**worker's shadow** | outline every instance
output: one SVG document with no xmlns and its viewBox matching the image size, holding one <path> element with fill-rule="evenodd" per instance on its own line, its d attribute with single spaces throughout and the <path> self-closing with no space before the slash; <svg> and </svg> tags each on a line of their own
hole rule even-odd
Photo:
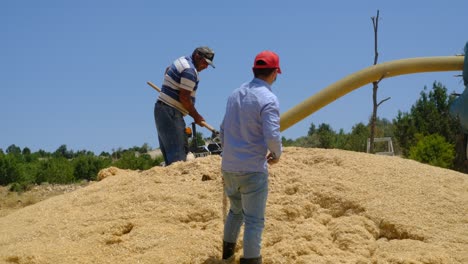
<svg viewBox="0 0 468 264">
<path fill-rule="evenodd" d="M 221 257 L 209 256 L 211 257 L 207 257 L 209 258 L 205 260 L 202 264 L 223 264 L 227 262 L 224 262 L 224 261 L 219 258 Z"/>
</svg>

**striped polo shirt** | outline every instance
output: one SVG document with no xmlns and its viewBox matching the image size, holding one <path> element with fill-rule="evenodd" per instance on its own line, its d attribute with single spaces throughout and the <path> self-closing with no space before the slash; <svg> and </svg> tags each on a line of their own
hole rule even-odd
<svg viewBox="0 0 468 264">
<path fill-rule="evenodd" d="M 188 112 L 183 106 L 180 101 L 180 90 L 182 89 L 190 91 L 191 93 L 192 102 L 195 103 L 195 98 L 199 80 L 198 76 L 198 72 L 194 66 L 192 58 L 188 56 L 177 58 L 166 71 L 162 87 L 161 92 L 158 99 L 171 106 L 179 110 L 184 116 L 188 114 Z"/>
</svg>

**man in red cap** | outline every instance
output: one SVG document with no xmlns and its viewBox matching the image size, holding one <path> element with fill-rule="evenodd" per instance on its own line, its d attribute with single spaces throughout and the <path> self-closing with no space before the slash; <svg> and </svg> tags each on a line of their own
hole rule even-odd
<svg viewBox="0 0 468 264">
<path fill-rule="evenodd" d="M 282 152 L 280 129 L 279 103 L 277 98 L 272 92 L 272 85 L 281 72 L 278 55 L 271 51 L 263 51 L 256 56 L 253 67 L 254 80 L 244 84 L 233 92 L 228 99 L 225 115 L 221 126 L 220 135 L 223 147 L 222 160 L 222 170 L 224 182 L 224 190 L 230 201 L 230 208 L 224 228 L 223 245 L 223 259 L 233 259 L 236 244 L 241 226 L 245 223 L 243 242 L 243 255 L 240 259 L 240 264 L 255 264 L 262 263 L 261 248 L 261 243 L 264 226 L 264 220 L 268 189 L 268 164 L 272 165 L 278 162 Z"/>
</svg>

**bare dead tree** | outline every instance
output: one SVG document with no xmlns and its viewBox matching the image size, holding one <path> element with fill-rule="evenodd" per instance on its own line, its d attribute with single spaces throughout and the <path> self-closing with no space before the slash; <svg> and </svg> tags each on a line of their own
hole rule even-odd
<svg viewBox="0 0 468 264">
<path fill-rule="evenodd" d="M 385 75 L 386 74 L 382 75 L 378 81 L 374 81 L 373 84 L 373 108 L 371 120 L 370 125 L 370 153 L 375 153 L 374 148 L 375 129 L 377 117 L 377 110 L 380 105 L 384 102 L 390 99 L 390 97 L 387 98 L 377 103 L 377 95 L 378 85 L 380 82 L 385 76 Z M 376 65 L 378 61 L 378 55 L 379 57 L 378 48 L 378 28 L 379 14 L 379 10 L 377 10 L 377 16 L 375 17 L 371 17 L 372 23 L 373 21 L 374 37 L 374 61 L 373 65 Z"/>
</svg>

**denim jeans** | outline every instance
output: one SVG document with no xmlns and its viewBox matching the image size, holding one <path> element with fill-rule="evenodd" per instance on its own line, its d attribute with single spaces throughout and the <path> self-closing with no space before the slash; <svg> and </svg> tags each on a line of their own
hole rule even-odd
<svg viewBox="0 0 468 264">
<path fill-rule="evenodd" d="M 188 151 L 188 139 L 185 133 L 185 121 L 181 112 L 174 108 L 161 102 L 156 102 L 154 109 L 154 115 L 156 127 L 158 134 L 159 145 L 164 158 L 165 164 L 167 166 L 176 161 L 185 161 Z"/>
<path fill-rule="evenodd" d="M 224 235 L 223 240 L 232 243 L 236 243 L 242 224 L 245 224 L 244 229 L 243 248 L 244 258 L 255 258 L 260 257 L 262 235 L 264 227 L 264 220 L 265 210 L 268 193 L 268 174 L 263 172 L 244 173 L 236 172 L 230 172 L 222 171 L 224 180 L 224 190 L 230 201 L 230 208 L 224 228 Z"/>
</svg>

